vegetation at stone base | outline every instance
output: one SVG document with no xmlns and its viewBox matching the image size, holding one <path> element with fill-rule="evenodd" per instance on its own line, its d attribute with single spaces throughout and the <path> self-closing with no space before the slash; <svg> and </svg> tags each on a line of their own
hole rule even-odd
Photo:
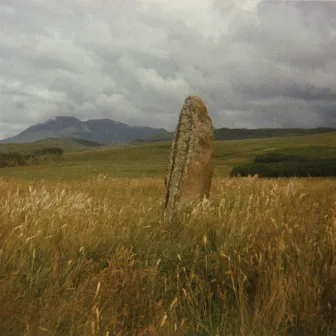
<svg viewBox="0 0 336 336">
<path fill-rule="evenodd" d="M 268 335 L 335 335 L 336 311 L 336 250 L 336 180 L 326 179 L 261 180 L 254 178 L 216 179 L 213 184 L 211 201 L 197 206 L 174 225 L 164 224 L 161 219 L 162 209 L 163 179 L 145 178 L 132 179 L 102 177 L 78 182 L 0 181 L 0 335 L 139 335 L 147 329 L 149 335 Z"/>
<path fill-rule="evenodd" d="M 300 148 L 300 152 L 297 148 L 293 148 L 278 150 L 257 155 L 252 163 L 234 167 L 231 172 L 231 176 L 240 176 L 257 175 L 261 177 L 329 177 L 336 176 L 336 147 L 310 146 L 306 148 Z"/>
<path fill-rule="evenodd" d="M 89 150 L 71 153 L 66 150 L 62 159 L 57 162 L 43 162 L 36 166 L 31 166 L 8 168 L 1 168 L 0 177 L 13 178 L 52 180 L 68 180 L 87 179 L 102 174 L 112 177 L 159 177 L 163 179 L 168 162 L 168 158 L 171 146 L 169 141 L 149 144 L 134 144 L 96 147 Z M 259 139 L 216 141 L 215 146 L 214 164 L 216 177 L 222 177 L 229 176 L 233 167 L 251 163 L 257 155 L 275 150 L 286 150 L 286 154 L 290 150 L 293 155 L 309 156 L 308 155 L 324 157 L 329 155 L 330 151 L 336 148 L 336 132 L 323 134 L 289 137 L 278 137 Z"/>
</svg>

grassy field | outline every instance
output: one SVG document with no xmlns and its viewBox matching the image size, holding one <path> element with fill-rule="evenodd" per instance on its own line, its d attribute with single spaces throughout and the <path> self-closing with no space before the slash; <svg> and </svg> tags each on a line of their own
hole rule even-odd
<svg viewBox="0 0 336 336">
<path fill-rule="evenodd" d="M 98 143 L 85 140 L 66 137 L 62 138 L 52 138 L 48 139 L 40 140 L 30 143 L 19 144 L 7 143 L 0 143 L 0 152 L 11 152 L 30 153 L 36 150 L 46 148 L 55 147 L 59 147 L 63 149 L 67 153 L 79 152 L 97 148 L 97 147 L 102 148 L 107 145 Z"/>
<path fill-rule="evenodd" d="M 268 335 L 335 335 L 336 321 L 336 250 L 336 180 L 323 179 L 259 180 L 255 178 L 216 179 L 213 185 L 211 202 L 198 205 L 172 226 L 161 221 L 162 178 L 102 178 L 94 180 L 65 182 L 0 181 L 0 302 L 0 335 L 93 335 Z"/>
<path fill-rule="evenodd" d="M 263 336 L 336 335 L 336 180 L 319 178 L 266 180 L 255 178 L 227 178 L 232 166 L 252 161 L 257 154 L 277 149 L 308 156 L 336 156 L 336 134 L 331 134 L 216 142 L 215 164 L 216 168 L 210 201 L 195 205 L 173 225 L 162 222 L 163 180 L 170 144 L 162 143 L 99 148 L 89 151 L 66 154 L 59 160 L 35 166 L 0 168 L 0 335 L 13 336 L 103 336 L 154 335 Z"/>
<path fill-rule="evenodd" d="M 93 150 L 69 153 L 56 162 L 49 162 L 36 166 L 32 166 L 12 168 L 4 168 L 0 170 L 0 177 L 31 179 L 58 180 L 88 179 L 101 174 L 111 177 L 162 177 L 166 168 L 171 143 L 163 143 L 98 147 Z M 278 149 L 282 149 L 289 152 L 294 151 L 301 155 L 325 155 L 336 156 L 336 133 L 328 133 L 306 136 L 280 137 L 257 139 L 222 141 L 215 142 L 215 177 L 228 177 L 232 168 L 237 165 L 252 162 L 255 156 L 261 153 Z"/>
</svg>

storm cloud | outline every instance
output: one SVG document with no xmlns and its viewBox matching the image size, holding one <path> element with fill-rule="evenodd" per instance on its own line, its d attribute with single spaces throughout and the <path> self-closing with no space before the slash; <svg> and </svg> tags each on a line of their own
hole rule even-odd
<svg viewBox="0 0 336 336">
<path fill-rule="evenodd" d="M 144 125 L 174 129 L 180 109 L 187 94 L 199 94 L 207 105 L 215 127 L 303 127 L 336 126 L 336 2 L 312 1 L 204 0 L 200 1 L 182 0 L 1 0 L 0 9 L 0 138 L 14 135 L 29 126 L 58 115 L 76 116 L 81 119 L 109 118 L 134 125 Z"/>
</svg>

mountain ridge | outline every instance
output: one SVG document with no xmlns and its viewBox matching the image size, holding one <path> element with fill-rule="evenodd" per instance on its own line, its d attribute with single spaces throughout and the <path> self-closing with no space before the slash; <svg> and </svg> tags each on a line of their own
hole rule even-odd
<svg viewBox="0 0 336 336">
<path fill-rule="evenodd" d="M 0 140 L 0 143 L 30 143 L 36 141 L 52 138 L 59 138 L 70 137 L 98 143 L 114 144 L 131 142 L 135 143 L 168 141 L 172 140 L 174 132 L 169 132 L 163 128 L 153 128 L 146 126 L 131 126 L 125 123 L 106 118 L 96 119 L 91 119 L 86 121 L 82 121 L 78 118 L 73 116 L 59 116 L 48 119 L 46 122 L 38 123 L 29 127 L 15 136 Z M 233 140 L 257 138 L 267 138 L 276 136 L 299 135 L 317 134 L 329 132 L 336 132 L 336 128 L 321 127 L 313 128 L 261 128 L 257 129 L 237 128 L 238 129 L 222 127 L 214 129 L 215 140 Z"/>
<path fill-rule="evenodd" d="M 162 128 L 153 128 L 146 126 L 131 126 L 127 124 L 110 119 L 94 119 L 83 121 L 73 116 L 58 116 L 48 119 L 47 121 L 33 125 L 29 127 L 15 136 L 0 140 L 0 143 L 28 143 L 49 138 L 66 137 L 70 137 L 82 139 L 90 141 L 112 144 L 127 142 L 134 139 L 150 137 L 156 134 L 168 132 Z"/>
</svg>

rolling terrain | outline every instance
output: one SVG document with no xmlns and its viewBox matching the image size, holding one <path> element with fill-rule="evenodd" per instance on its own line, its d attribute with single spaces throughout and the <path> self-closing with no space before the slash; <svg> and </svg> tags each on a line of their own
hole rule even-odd
<svg viewBox="0 0 336 336">
<path fill-rule="evenodd" d="M 55 139 L 29 144 L 16 145 L 15 149 L 31 151 L 36 146 L 62 146 L 67 152 L 55 161 L 49 160 L 35 166 L 0 168 L 0 335 L 26 335 L 41 336 L 64 335 L 172 335 L 289 336 L 298 335 L 335 336 L 336 324 L 336 263 L 335 258 L 336 224 L 336 180 L 327 178 L 290 179 L 227 178 L 233 166 L 254 161 L 256 155 L 273 151 L 302 156 L 323 158 L 336 156 L 336 133 L 219 141 L 215 142 L 215 172 L 210 201 L 195 205 L 192 212 L 186 212 L 175 224 L 162 221 L 163 179 L 171 143 L 167 142 L 105 146 L 74 139 Z"/>
<path fill-rule="evenodd" d="M 259 138 L 279 137 L 294 136 L 299 136 L 319 134 L 330 133 L 336 132 L 336 128 L 314 128 L 310 129 L 294 128 L 280 128 L 274 129 L 270 128 L 262 129 L 239 129 L 219 128 L 215 128 L 214 132 L 215 140 L 219 141 L 222 140 L 237 140 Z M 156 134 L 148 138 L 138 139 L 133 140 L 133 142 L 140 143 L 147 143 L 167 141 L 171 141 L 173 137 L 174 133 L 172 132 L 165 132 Z"/>
<path fill-rule="evenodd" d="M 29 143 L 0 143 L 0 152 L 12 152 L 29 153 L 35 150 L 52 147 L 58 147 L 63 149 L 65 153 L 76 152 L 91 150 L 98 148 L 103 148 L 107 146 L 107 144 L 95 142 L 79 139 L 68 137 L 61 138 L 50 138 L 36 141 Z"/>
<path fill-rule="evenodd" d="M 90 148 L 84 146 L 86 150 L 82 147 L 80 152 L 68 152 L 62 159 L 56 162 L 47 162 L 37 166 L 5 168 L 0 169 L 0 176 L 27 179 L 60 180 L 85 179 L 92 178 L 100 174 L 112 177 L 163 177 L 168 160 L 168 156 L 171 144 L 170 142 L 158 142 L 146 144 L 125 144 L 117 146 L 106 146 Z M 289 136 L 239 140 L 216 141 L 214 158 L 215 166 L 215 177 L 225 177 L 229 175 L 233 167 L 253 161 L 256 155 L 278 149 L 289 152 L 295 151 L 301 155 L 325 155 L 334 156 L 336 145 L 336 132 L 299 136 Z"/>
</svg>

